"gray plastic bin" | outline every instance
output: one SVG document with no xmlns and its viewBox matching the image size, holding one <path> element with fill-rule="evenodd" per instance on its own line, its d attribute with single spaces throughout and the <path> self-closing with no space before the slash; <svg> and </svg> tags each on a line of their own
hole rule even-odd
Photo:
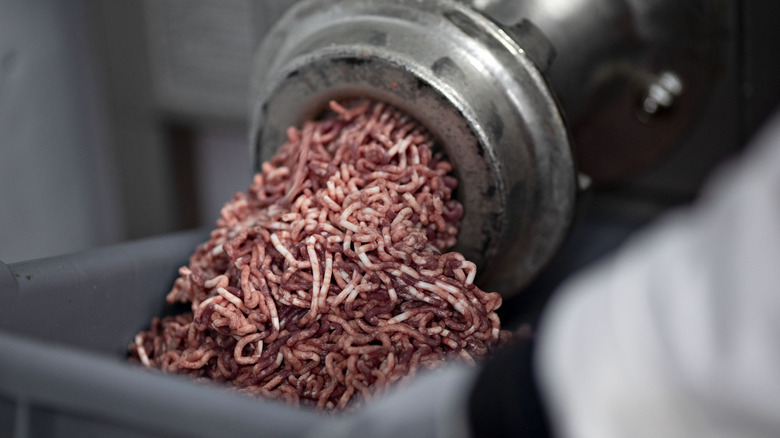
<svg viewBox="0 0 780 438">
<path fill-rule="evenodd" d="M 247 398 L 224 389 L 146 370 L 127 362 L 127 347 L 139 330 L 147 328 L 152 318 L 171 311 L 163 299 L 177 275 L 177 268 L 185 263 L 196 245 L 209 237 L 205 230 L 171 235 L 103 248 L 78 254 L 7 265 L 0 263 L 0 437 L 104 437 L 171 436 L 192 437 L 237 436 L 301 436 L 321 423 L 335 421 L 332 417 L 263 400 Z"/>
</svg>

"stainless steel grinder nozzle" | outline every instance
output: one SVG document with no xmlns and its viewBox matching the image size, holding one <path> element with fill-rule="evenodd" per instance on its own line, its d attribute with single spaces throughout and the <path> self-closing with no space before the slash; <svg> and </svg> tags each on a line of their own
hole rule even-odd
<svg viewBox="0 0 780 438">
<path fill-rule="evenodd" d="M 542 32 L 528 20 L 521 20 L 506 26 L 489 10 L 524 2 L 428 0 L 304 0 L 294 5 L 269 32 L 257 54 L 252 79 L 252 103 L 250 147 L 256 169 L 285 141 L 286 128 L 322 113 L 331 98 L 368 97 L 384 101 L 410 114 L 432 132 L 454 166 L 460 184 L 456 195 L 465 208 L 456 250 L 477 264 L 481 272 L 477 283 L 482 287 L 509 297 L 526 285 L 557 252 L 572 222 L 577 190 L 575 160 L 563 114 L 543 73 L 554 57 L 554 48 Z"/>
<path fill-rule="evenodd" d="M 268 159 L 285 139 L 286 129 L 320 113 L 332 98 L 366 96 L 384 101 L 410 114 L 430 130 L 451 161 L 460 184 L 456 195 L 465 207 L 456 250 L 481 267 L 480 286 L 509 295 L 528 282 L 558 248 L 571 222 L 576 190 L 575 169 L 566 129 L 561 114 L 538 68 L 514 40 L 490 19 L 461 3 L 448 1 L 317 0 L 298 3 L 280 20 L 268 36 L 258 54 L 253 79 L 254 108 L 251 145 L 256 165 Z"/>
</svg>

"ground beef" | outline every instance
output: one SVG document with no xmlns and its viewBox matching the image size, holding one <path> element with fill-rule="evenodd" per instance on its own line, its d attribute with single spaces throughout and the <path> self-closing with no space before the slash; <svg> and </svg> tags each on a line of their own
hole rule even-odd
<svg viewBox="0 0 780 438">
<path fill-rule="evenodd" d="M 457 184 L 450 164 L 434 151 L 431 136 L 416 122 L 388 105 L 369 101 L 331 102 L 330 113 L 321 120 L 307 122 L 301 130 L 289 128 L 287 142 L 269 162 L 264 163 L 247 193 L 238 193 L 224 207 L 209 240 L 197 248 L 167 297 L 168 303 L 191 303 L 191 313 L 154 319 L 149 331 L 138 334 L 130 347 L 131 356 L 146 366 L 225 383 L 243 392 L 326 409 L 342 410 L 374 397 L 396 381 L 408 379 L 421 369 L 439 368 L 449 358 L 473 363 L 506 337 L 495 311 L 502 303 L 498 293 L 485 293 L 473 284 L 477 267 L 457 252 L 442 252 L 454 245 L 463 208 L 452 196 Z"/>
</svg>

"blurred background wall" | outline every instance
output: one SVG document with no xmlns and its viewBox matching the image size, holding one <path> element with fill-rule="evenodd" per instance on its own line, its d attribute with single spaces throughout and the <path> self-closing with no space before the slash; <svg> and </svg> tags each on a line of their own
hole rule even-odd
<svg viewBox="0 0 780 438">
<path fill-rule="evenodd" d="M 248 75 L 254 45 L 290 1 L 256 2 L 248 0 L 125 1 L 93 0 L 0 0 L 0 259 L 7 263 L 76 251 L 130 239 L 213 224 L 223 203 L 237 190 L 245 189 L 252 179 L 246 144 Z"/>
<path fill-rule="evenodd" d="M 272 23 L 292 2 L 285 0 L 74 0 L 0 0 L 0 260 L 7 263 L 76 251 L 120 241 L 213 224 L 221 206 L 235 191 L 245 189 L 252 179 L 247 146 L 248 81 L 254 48 Z M 780 14 L 780 3 L 771 0 L 735 1 L 730 4 L 734 33 L 729 35 L 728 62 L 711 103 L 685 143 L 665 162 L 622 187 L 599 190 L 593 197 L 593 206 L 607 215 L 648 219 L 670 207 L 694 199 L 701 182 L 718 163 L 737 152 L 780 100 L 780 58 L 774 21 Z"/>
<path fill-rule="evenodd" d="M 0 2 L 0 206 L 0 259 L 14 260 L 73 250 L 121 239 L 124 227 L 120 200 L 116 196 L 119 183 L 111 148 L 107 147 L 110 131 L 107 126 L 104 96 L 99 89 L 98 67 L 91 51 L 84 8 L 69 8 L 64 1 L 4 1 Z"/>
</svg>

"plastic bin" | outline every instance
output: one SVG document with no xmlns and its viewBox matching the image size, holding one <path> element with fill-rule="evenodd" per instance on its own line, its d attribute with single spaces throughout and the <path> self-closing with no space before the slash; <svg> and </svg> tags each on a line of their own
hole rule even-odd
<svg viewBox="0 0 780 438">
<path fill-rule="evenodd" d="M 334 421 L 331 417 L 308 410 L 291 408 L 271 401 L 249 398 L 225 389 L 147 370 L 127 362 L 127 348 L 137 331 L 147 328 L 152 318 L 170 311 L 163 298 L 176 278 L 178 267 L 185 264 L 194 247 L 208 237 L 208 231 L 199 231 L 172 235 L 108 247 L 78 254 L 7 265 L 0 263 L 0 437 L 98 437 L 179 436 L 183 437 L 244 436 L 302 436 L 323 422 Z"/>
</svg>

